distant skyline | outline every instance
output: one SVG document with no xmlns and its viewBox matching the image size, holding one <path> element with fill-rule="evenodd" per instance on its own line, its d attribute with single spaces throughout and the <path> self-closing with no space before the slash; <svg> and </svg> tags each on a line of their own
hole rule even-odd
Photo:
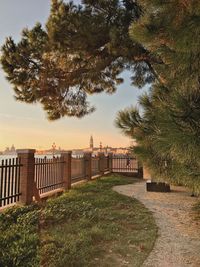
<svg viewBox="0 0 200 267">
<path fill-rule="evenodd" d="M 141 91 L 130 85 L 129 74 L 126 72 L 122 75 L 125 80 L 124 84 L 120 85 L 116 93 L 110 96 L 104 93 L 99 95 L 89 97 L 91 103 L 95 105 L 97 109 L 94 113 L 83 118 L 84 119 L 70 118 L 66 117 L 54 122 L 50 122 L 46 119 L 45 114 L 39 104 L 31 105 L 18 102 L 14 100 L 12 86 L 6 81 L 4 72 L 0 68 L 0 150 L 4 150 L 8 145 L 9 147 L 13 144 L 18 148 L 25 148 L 48 149 L 54 142 L 63 149 L 82 148 L 88 145 L 90 135 L 93 135 L 96 146 L 100 143 L 114 147 L 122 147 L 129 146 L 131 140 L 122 135 L 118 129 L 114 125 L 114 120 L 118 111 L 124 108 L 137 103 L 137 99 Z M 20 39 L 20 33 L 24 27 L 33 27 L 38 20 L 44 25 L 49 15 L 50 5 L 51 0 L 0 0 L 0 47 L 4 42 L 6 37 L 12 36 L 16 42 Z"/>
<path fill-rule="evenodd" d="M 107 148 L 125 148 L 127 147 L 116 146 L 118 147 L 113 147 L 106 145 L 101 142 L 99 144 L 95 144 L 94 141 L 92 147 L 91 144 L 91 139 L 90 137 L 88 144 L 85 145 L 85 147 L 79 148 L 71 148 L 71 150 L 76 150 L 87 149 L 91 149 L 96 148 L 94 149 L 100 148 L 100 147 L 104 149 Z M 37 149 L 37 151 L 46 151 L 54 149 L 57 150 L 64 150 L 64 148 L 60 147 L 58 143 L 57 145 L 54 141 L 54 143 L 50 145 L 50 146 L 45 149 Z M 12 146 L 7 146 L 2 150 L 0 150 L 0 152 L 16 152 L 17 148 L 18 149 L 15 145 L 15 144 L 10 145 Z"/>
</svg>

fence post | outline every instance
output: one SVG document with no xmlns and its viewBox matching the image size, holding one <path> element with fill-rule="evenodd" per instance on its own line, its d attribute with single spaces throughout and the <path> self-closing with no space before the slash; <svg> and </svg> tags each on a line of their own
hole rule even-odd
<svg viewBox="0 0 200 267">
<path fill-rule="evenodd" d="M 143 166 L 141 161 L 138 161 L 138 178 L 142 178 L 143 180 Z"/>
<path fill-rule="evenodd" d="M 104 173 L 104 164 L 105 156 L 103 152 L 99 152 L 98 154 L 99 160 L 99 170 L 101 175 L 105 174 Z"/>
<path fill-rule="evenodd" d="M 71 189 L 71 171 L 72 151 L 64 151 L 66 152 L 61 152 L 61 159 L 64 163 L 63 164 L 63 177 L 64 189 L 67 190 Z"/>
<path fill-rule="evenodd" d="M 20 164 L 22 165 L 20 169 L 20 194 L 21 192 L 20 202 L 25 205 L 31 204 L 33 200 L 34 190 L 34 182 L 35 164 L 35 160 L 34 156 L 35 152 L 35 149 L 21 149 L 17 150 L 18 157 L 20 160 Z"/>
<path fill-rule="evenodd" d="M 84 153 L 85 167 L 85 174 L 87 178 L 87 180 L 91 180 L 92 176 L 92 153 L 90 152 L 86 152 Z"/>
<path fill-rule="evenodd" d="M 109 162 L 108 167 L 110 172 L 112 172 L 113 166 L 113 153 L 111 152 L 109 153 L 108 154 L 108 164 Z"/>
</svg>

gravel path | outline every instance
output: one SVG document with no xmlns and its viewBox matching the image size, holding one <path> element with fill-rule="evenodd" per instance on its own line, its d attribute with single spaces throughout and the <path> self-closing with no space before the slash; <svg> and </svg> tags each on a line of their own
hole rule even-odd
<svg viewBox="0 0 200 267">
<path fill-rule="evenodd" d="M 159 235 L 156 241 L 154 248 L 145 262 L 143 266 L 147 267 L 200 267 L 200 222 L 195 221 L 191 209 L 197 200 L 197 198 L 190 197 L 190 193 L 183 187 L 172 187 L 172 192 L 168 193 L 160 193 L 146 192 L 145 186 L 145 182 L 139 182 L 135 184 L 119 186 L 112 188 L 119 193 L 136 198 L 144 204 L 148 209 L 152 211 L 157 224 L 159 228 Z"/>
</svg>

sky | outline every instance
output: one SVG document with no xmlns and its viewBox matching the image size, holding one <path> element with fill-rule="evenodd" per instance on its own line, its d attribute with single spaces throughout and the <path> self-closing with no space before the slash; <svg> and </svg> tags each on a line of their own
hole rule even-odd
<svg viewBox="0 0 200 267">
<path fill-rule="evenodd" d="M 13 143 L 16 148 L 34 148 L 40 150 L 50 148 L 55 141 L 56 146 L 65 149 L 85 148 L 89 146 L 89 140 L 91 135 L 93 135 L 95 146 L 99 146 L 100 141 L 104 146 L 121 147 L 130 146 L 130 139 L 122 135 L 119 129 L 115 127 L 114 122 L 117 112 L 131 105 L 136 105 L 138 96 L 142 91 L 130 85 L 129 75 L 127 72 L 123 73 L 124 83 L 118 87 L 117 92 L 112 95 L 100 94 L 90 97 L 90 102 L 96 106 L 96 112 L 81 119 L 65 117 L 57 121 L 51 122 L 47 120 L 45 113 L 42 109 L 39 104 L 27 104 L 16 101 L 13 96 L 12 86 L 6 81 L 4 73 L 0 67 L 0 150 L 4 150 L 6 147 L 10 147 Z M 26 27 L 31 28 L 39 21 L 45 26 L 45 22 L 48 17 L 50 8 L 50 0 L 0 0 L 0 47 L 4 42 L 6 37 L 11 36 L 17 42 L 20 38 L 21 30 Z"/>
</svg>

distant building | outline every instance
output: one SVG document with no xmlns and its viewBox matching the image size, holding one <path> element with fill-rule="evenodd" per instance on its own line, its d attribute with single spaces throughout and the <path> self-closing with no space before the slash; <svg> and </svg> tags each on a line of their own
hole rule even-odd
<svg viewBox="0 0 200 267">
<path fill-rule="evenodd" d="M 11 148 L 7 147 L 6 148 L 3 153 L 5 155 L 15 155 L 16 154 L 16 150 L 14 145 L 12 145 Z"/>
<path fill-rule="evenodd" d="M 102 151 L 102 142 L 100 142 L 99 149 L 101 153 Z"/>
<path fill-rule="evenodd" d="M 72 151 L 72 155 L 77 156 L 83 156 L 85 151 L 84 149 L 75 149 L 73 150 Z"/>
<path fill-rule="evenodd" d="M 107 146 L 109 145 L 103 146 L 102 142 L 100 142 L 99 147 L 95 147 L 94 143 L 94 139 L 93 136 L 91 136 L 89 142 L 89 148 L 87 148 L 77 151 L 77 153 L 80 153 L 82 150 L 82 153 L 87 152 L 92 152 L 93 155 L 97 155 L 100 152 L 102 152 L 106 154 L 107 155 L 108 153 L 119 154 L 127 154 L 129 149 L 130 148 L 124 147 L 126 148 L 114 148 Z"/>
<path fill-rule="evenodd" d="M 13 144 L 10 149 L 11 154 L 12 153 L 15 153 L 16 151 L 15 146 Z"/>
<path fill-rule="evenodd" d="M 90 141 L 90 149 L 93 151 L 94 146 L 93 137 L 91 134 Z"/>
<path fill-rule="evenodd" d="M 89 146 L 85 148 L 81 149 L 73 149 L 72 151 L 72 155 L 76 157 L 82 157 L 84 154 L 84 152 L 91 152 L 93 156 L 99 155 L 97 154 L 100 152 L 102 152 L 108 155 L 108 153 L 119 154 L 127 154 L 129 150 L 130 149 L 126 147 L 124 148 L 120 147 L 118 148 L 114 148 L 107 145 L 105 147 L 102 143 L 102 142 L 99 143 L 99 147 L 95 147 L 95 144 L 93 136 L 91 135 L 89 139 Z M 58 155 L 63 151 L 59 146 L 57 150 L 56 147 L 56 146 L 53 147 L 51 149 L 42 151 L 37 151 L 38 154 L 42 154 L 51 155 L 53 154 Z M 54 144 L 55 145 L 55 142 Z"/>
</svg>

